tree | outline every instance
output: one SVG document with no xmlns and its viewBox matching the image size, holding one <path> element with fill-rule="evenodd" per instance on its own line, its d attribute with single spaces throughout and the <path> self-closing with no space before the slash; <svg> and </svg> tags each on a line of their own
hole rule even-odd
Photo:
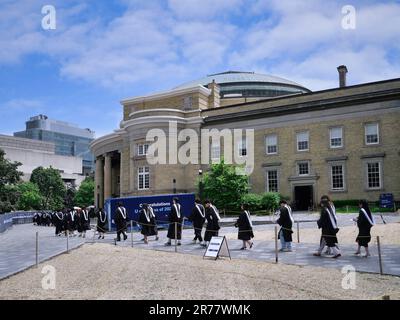
<svg viewBox="0 0 400 320">
<path fill-rule="evenodd" d="M 51 167 L 47 168 L 39 167 L 34 169 L 31 176 L 30 182 L 34 183 L 38 186 L 40 193 L 42 197 L 42 209 L 46 209 L 57 210 L 63 206 L 64 198 L 66 193 L 66 189 L 60 174 L 59 171 Z"/>
<path fill-rule="evenodd" d="M 75 204 L 81 207 L 86 207 L 94 204 L 94 192 L 95 184 L 93 178 L 89 177 L 87 177 L 81 184 L 77 192 L 76 193 L 74 201 L 75 201 Z"/>
<path fill-rule="evenodd" d="M 210 171 L 204 174 L 202 179 L 198 183 L 198 187 L 202 189 L 202 195 L 207 198 L 212 200 L 217 207 L 227 209 L 238 209 L 243 195 L 247 193 L 249 188 L 247 175 L 240 175 L 236 174 L 236 166 L 225 164 L 222 159 L 220 163 L 211 165 Z"/>
<path fill-rule="evenodd" d="M 6 212 L 15 209 L 15 200 L 17 197 L 17 190 L 14 185 L 19 182 L 23 173 L 20 171 L 18 171 L 18 167 L 22 165 L 20 162 L 13 162 L 5 158 L 6 153 L 0 148 L 0 212 Z"/>
<path fill-rule="evenodd" d="M 42 204 L 42 200 L 43 200 L 39 189 L 37 185 L 31 182 L 24 182 L 17 185 L 18 193 L 19 195 L 17 204 L 18 208 L 19 209 L 23 210 L 40 209 Z"/>
</svg>

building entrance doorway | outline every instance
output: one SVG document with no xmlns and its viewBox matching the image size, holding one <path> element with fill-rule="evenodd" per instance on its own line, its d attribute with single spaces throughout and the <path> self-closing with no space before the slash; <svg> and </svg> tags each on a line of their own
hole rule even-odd
<svg viewBox="0 0 400 320">
<path fill-rule="evenodd" d="M 294 190 L 295 196 L 295 210 L 299 210 L 304 211 L 302 210 L 307 210 L 314 205 L 313 200 L 313 187 L 312 185 L 308 185 L 306 186 L 295 186 Z"/>
</svg>

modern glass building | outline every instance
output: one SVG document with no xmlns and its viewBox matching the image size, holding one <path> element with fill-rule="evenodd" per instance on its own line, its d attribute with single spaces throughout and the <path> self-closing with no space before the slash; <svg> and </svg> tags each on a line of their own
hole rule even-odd
<svg viewBox="0 0 400 320">
<path fill-rule="evenodd" d="M 83 160 L 83 174 L 87 175 L 94 171 L 94 158 L 92 153 L 90 152 L 89 145 L 94 139 L 94 132 L 87 128 L 83 129 L 66 122 L 50 119 L 44 115 L 39 115 L 30 118 L 26 123 L 26 131 L 14 132 L 14 136 L 19 137 L 43 141 L 52 142 L 55 144 L 55 153 L 59 155 L 81 157 Z"/>
</svg>

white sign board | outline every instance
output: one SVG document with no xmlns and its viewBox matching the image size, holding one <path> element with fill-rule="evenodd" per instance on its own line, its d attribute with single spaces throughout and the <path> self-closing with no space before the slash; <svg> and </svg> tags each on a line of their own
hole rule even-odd
<svg viewBox="0 0 400 320">
<path fill-rule="evenodd" d="M 227 257 L 231 258 L 229 250 L 225 236 L 221 237 L 217 236 L 213 236 L 210 241 L 205 253 L 203 257 L 211 257 L 216 259 L 219 257 Z"/>
</svg>

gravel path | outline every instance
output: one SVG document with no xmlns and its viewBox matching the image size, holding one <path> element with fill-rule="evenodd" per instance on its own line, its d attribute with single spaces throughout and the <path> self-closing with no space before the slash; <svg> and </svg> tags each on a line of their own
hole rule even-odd
<svg viewBox="0 0 400 320">
<path fill-rule="evenodd" d="M 338 270 L 315 267 L 304 267 L 243 260 L 204 260 L 199 256 L 112 246 L 108 244 L 87 244 L 67 254 L 61 255 L 39 265 L 38 269 L 32 268 L 6 279 L 0 281 L 0 299 L 7 299 L 378 299 L 388 294 L 393 298 L 400 298 L 400 278 L 396 277 L 367 274 L 356 274 L 357 290 L 344 290 L 341 285 L 344 275 Z M 44 265 L 54 266 L 56 270 L 56 290 L 44 290 L 41 286 L 42 277 L 41 270 Z"/>
</svg>

